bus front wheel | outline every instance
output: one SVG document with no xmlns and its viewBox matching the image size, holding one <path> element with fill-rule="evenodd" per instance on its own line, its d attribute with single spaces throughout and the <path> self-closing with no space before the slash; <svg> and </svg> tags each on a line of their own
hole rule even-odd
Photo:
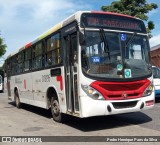
<svg viewBox="0 0 160 145">
<path fill-rule="evenodd" d="M 16 107 L 19 109 L 21 105 L 18 93 L 17 89 L 15 92 L 15 99 Z"/>
<path fill-rule="evenodd" d="M 53 118 L 53 120 L 55 120 L 57 122 L 63 122 L 64 120 L 64 114 L 60 112 L 60 106 L 58 101 L 59 100 L 53 97 L 51 99 L 51 110 Z"/>
</svg>

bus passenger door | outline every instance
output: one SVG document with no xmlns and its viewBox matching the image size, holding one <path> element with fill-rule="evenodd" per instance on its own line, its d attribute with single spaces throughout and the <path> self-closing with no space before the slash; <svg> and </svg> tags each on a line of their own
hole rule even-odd
<svg viewBox="0 0 160 145">
<path fill-rule="evenodd" d="M 75 33 L 67 35 L 64 39 L 65 41 L 65 79 L 66 77 L 65 82 L 66 99 L 67 103 L 67 111 L 71 112 L 72 113 L 78 113 L 79 109 L 79 103 L 78 86 L 78 78 L 77 74 L 78 66 L 77 68 L 78 61 L 78 57 L 77 40 L 77 34 L 75 31 Z"/>
<path fill-rule="evenodd" d="M 6 81 L 7 85 L 7 89 L 8 95 L 8 99 L 10 99 L 11 95 L 10 80 L 10 77 L 7 77 L 7 83 Z"/>
<path fill-rule="evenodd" d="M 12 98 L 10 98 L 11 96 L 11 89 L 10 85 L 11 75 L 10 64 L 7 60 L 7 63 L 5 65 L 5 73 L 6 83 L 5 81 L 6 85 L 5 83 L 8 95 L 8 100 Z"/>
</svg>

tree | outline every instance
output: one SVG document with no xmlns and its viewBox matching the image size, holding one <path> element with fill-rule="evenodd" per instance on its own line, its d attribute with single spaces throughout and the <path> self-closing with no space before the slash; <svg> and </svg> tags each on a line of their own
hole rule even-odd
<svg viewBox="0 0 160 145">
<path fill-rule="evenodd" d="M 0 57 L 4 55 L 6 51 L 6 47 L 7 47 L 5 43 L 4 45 L 4 39 L 0 37 Z"/>
<path fill-rule="evenodd" d="M 149 21 L 148 13 L 154 9 L 157 9 L 158 7 L 158 5 L 154 3 L 150 3 L 150 4 L 145 0 L 118 0 L 120 1 L 116 1 L 112 2 L 110 6 L 103 6 L 101 7 L 102 11 L 117 12 L 117 13 L 126 14 L 128 15 L 137 17 L 147 22 L 147 27 L 146 25 L 147 31 L 148 33 L 150 38 L 152 37 L 151 32 L 155 27 L 154 23 L 153 21 Z"/>
</svg>

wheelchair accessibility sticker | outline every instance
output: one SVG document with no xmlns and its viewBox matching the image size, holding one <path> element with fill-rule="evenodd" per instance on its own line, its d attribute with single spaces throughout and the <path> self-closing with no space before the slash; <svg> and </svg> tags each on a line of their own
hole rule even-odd
<svg viewBox="0 0 160 145">
<path fill-rule="evenodd" d="M 126 41 L 126 34 L 121 34 L 120 37 L 121 37 L 121 41 Z"/>
</svg>

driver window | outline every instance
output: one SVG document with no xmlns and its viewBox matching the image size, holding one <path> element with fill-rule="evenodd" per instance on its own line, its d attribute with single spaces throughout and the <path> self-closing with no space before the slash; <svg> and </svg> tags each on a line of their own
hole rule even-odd
<svg viewBox="0 0 160 145">
<path fill-rule="evenodd" d="M 129 58 L 136 59 L 142 59 L 141 46 L 142 45 L 131 44 L 129 48 Z"/>
</svg>

